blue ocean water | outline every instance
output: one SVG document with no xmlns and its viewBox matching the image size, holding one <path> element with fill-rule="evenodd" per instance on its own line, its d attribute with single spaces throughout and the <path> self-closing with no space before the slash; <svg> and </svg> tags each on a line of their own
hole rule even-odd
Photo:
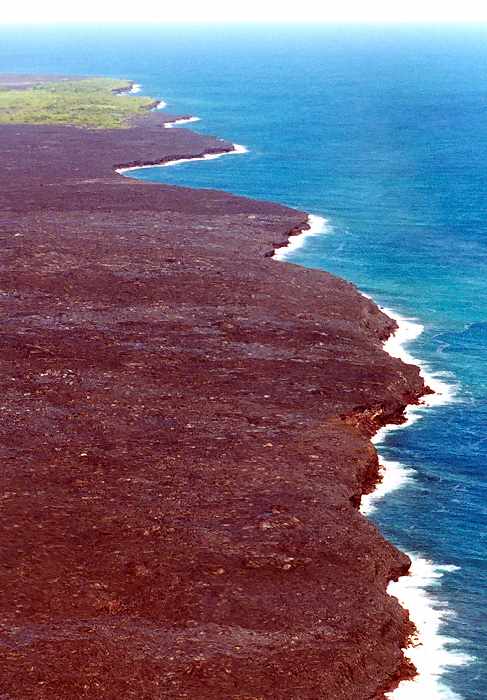
<svg viewBox="0 0 487 700">
<path fill-rule="evenodd" d="M 282 202 L 327 218 L 330 233 L 310 238 L 293 256 L 293 262 L 327 270 L 351 280 L 380 303 L 424 323 L 425 331 L 409 350 L 459 386 L 455 403 L 430 410 L 424 418 L 407 429 L 389 434 L 385 456 L 416 470 L 410 484 L 384 500 L 373 516 L 383 532 L 403 549 L 461 569 L 446 572 L 433 596 L 456 613 L 445 621 L 443 633 L 457 640 L 456 648 L 476 658 L 470 664 L 446 670 L 443 684 L 466 700 L 484 700 L 487 695 L 487 370 L 485 364 L 487 341 L 487 27 L 301 27 L 241 25 L 237 27 L 116 27 L 12 28 L 0 30 L 0 72 L 41 72 L 128 77 L 143 85 L 143 92 L 168 101 L 168 111 L 201 116 L 194 128 L 248 146 L 248 155 L 138 172 L 141 178 L 200 187 L 217 187 L 250 196 Z"/>
</svg>

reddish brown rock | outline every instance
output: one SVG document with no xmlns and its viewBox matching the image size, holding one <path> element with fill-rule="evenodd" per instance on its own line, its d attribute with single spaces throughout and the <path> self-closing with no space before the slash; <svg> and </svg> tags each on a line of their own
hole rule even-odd
<svg viewBox="0 0 487 700">
<path fill-rule="evenodd" d="M 89 132 L 75 128 L 0 126 L 1 352 L 1 500 L 0 695 L 8 700 L 102 698 L 225 700 L 375 700 L 406 671 L 401 652 L 409 631 L 406 613 L 385 592 L 388 581 L 407 571 L 409 562 L 357 510 L 361 494 L 371 488 L 377 476 L 377 458 L 368 436 L 382 423 L 400 420 L 405 405 L 424 391 L 417 369 L 385 355 L 381 345 L 395 325 L 349 284 L 330 275 L 275 261 L 265 255 L 307 220 L 305 213 L 218 192 L 145 184 L 114 174 L 115 165 L 195 155 L 231 145 L 181 129 L 164 130 L 154 114 L 130 130 Z"/>
</svg>

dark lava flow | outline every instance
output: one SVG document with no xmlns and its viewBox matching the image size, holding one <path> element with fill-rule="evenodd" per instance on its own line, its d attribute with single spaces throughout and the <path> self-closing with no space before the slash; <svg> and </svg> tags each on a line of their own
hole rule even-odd
<svg viewBox="0 0 487 700">
<path fill-rule="evenodd" d="M 381 344 L 396 325 L 351 285 L 328 274 L 272 260 L 266 254 L 306 224 L 306 213 L 222 193 L 142 183 L 114 174 L 114 166 L 202 154 L 232 146 L 182 129 L 162 129 L 163 114 L 150 114 L 128 130 L 91 131 L 67 127 L 14 125 L 0 126 L 1 352 L 1 499 L 0 696 L 10 700 L 92 698 L 191 698 L 197 700 L 375 700 L 408 672 L 401 651 L 410 630 L 406 614 L 386 592 L 387 581 L 407 571 L 409 562 L 356 510 L 363 492 L 371 489 L 377 477 L 377 456 L 368 438 L 383 423 L 400 420 L 406 403 L 417 400 L 424 388 L 418 370 L 386 355 Z"/>
</svg>

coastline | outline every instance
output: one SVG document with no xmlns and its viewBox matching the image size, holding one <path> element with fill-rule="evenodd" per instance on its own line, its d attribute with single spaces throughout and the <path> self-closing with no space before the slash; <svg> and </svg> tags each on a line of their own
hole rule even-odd
<svg viewBox="0 0 487 700">
<path fill-rule="evenodd" d="M 170 129 L 171 128 L 175 128 L 186 124 L 193 123 L 197 122 L 201 120 L 201 118 L 196 116 L 191 116 L 187 117 L 176 118 L 174 121 L 165 123 L 164 128 Z"/>
<path fill-rule="evenodd" d="M 226 155 L 237 155 L 244 154 L 248 152 L 245 146 L 238 144 L 231 144 L 231 147 L 224 149 L 193 156 L 157 161 L 150 163 L 143 163 L 139 165 L 120 166 L 115 168 L 115 172 L 121 175 L 131 171 L 159 167 L 165 167 L 172 166 L 189 162 L 200 161 L 214 160 Z"/>
<path fill-rule="evenodd" d="M 415 668 L 418 675 L 400 681 L 395 689 L 384 695 L 390 700 L 415 700 L 419 695 L 430 700 L 462 700 L 460 696 L 442 684 L 442 675 L 447 668 L 468 664 L 471 658 L 451 648 L 457 640 L 445 636 L 441 633 L 442 623 L 451 613 L 447 605 L 440 606 L 429 589 L 439 585 L 444 574 L 458 571 L 459 567 L 447 564 L 436 564 L 418 553 L 405 552 L 412 562 L 408 573 L 389 583 L 387 590 L 390 595 L 394 596 L 408 613 L 416 629 L 403 653 Z M 383 426 L 370 438 L 377 450 L 380 463 L 379 477 L 374 490 L 361 496 L 360 512 L 366 517 L 372 514 L 381 500 L 393 492 L 413 482 L 416 471 L 381 455 L 380 447 L 385 444 L 389 433 L 407 428 L 422 418 L 428 409 L 445 405 L 455 400 L 456 386 L 445 381 L 440 373 L 431 373 L 426 365 L 408 351 L 407 346 L 424 332 L 424 327 L 414 319 L 407 318 L 389 308 L 378 305 L 380 309 L 396 322 L 397 327 L 384 342 L 383 348 L 391 357 L 395 357 L 407 364 L 413 364 L 419 367 L 426 386 L 433 391 L 424 395 L 417 404 L 408 404 L 404 411 L 405 422 L 399 424 L 391 423 Z M 288 256 L 303 246 L 309 237 L 328 233 L 326 219 L 310 215 L 310 228 L 289 239 L 289 243 L 276 249 L 274 259 L 285 262 Z M 364 297 L 373 300 L 371 296 L 362 292 Z"/>
<path fill-rule="evenodd" d="M 386 696 L 392 700 L 412 700 L 420 695 L 435 700 L 462 700 L 460 696 L 443 684 L 442 677 L 446 668 L 469 664 L 469 657 L 454 649 L 455 639 L 444 636 L 441 628 L 445 619 L 452 614 L 447 605 L 439 605 L 430 589 L 440 585 L 441 578 L 447 573 L 458 571 L 459 567 L 448 564 L 437 564 L 416 553 L 406 552 L 412 561 L 409 575 L 389 584 L 388 592 L 396 597 L 402 606 L 408 610 L 417 631 L 404 655 L 416 666 L 418 674 L 414 679 L 400 683 L 397 689 Z M 446 405 L 454 401 L 457 388 L 455 384 L 446 382 L 440 373 L 431 373 L 427 365 L 411 355 L 406 346 L 422 334 L 425 328 L 414 319 L 407 318 L 388 308 L 383 311 L 397 322 L 398 329 L 383 346 L 389 354 L 406 362 L 413 362 L 420 367 L 425 384 L 435 392 L 425 395 L 419 404 L 410 406 L 405 410 L 406 422 L 402 425 L 385 426 L 372 439 L 380 454 L 380 446 L 386 443 L 387 435 L 396 430 L 409 427 L 422 418 L 430 408 Z M 383 481 L 376 493 L 367 498 L 362 511 L 367 515 L 374 511 L 377 501 L 414 480 L 415 470 L 405 467 L 399 463 L 380 458 L 383 466 Z"/>
<path fill-rule="evenodd" d="M 307 239 L 317 235 L 329 233 L 328 225 L 328 221 L 323 217 L 311 214 L 308 214 L 308 222 L 309 228 L 290 236 L 286 245 L 282 245 L 275 249 L 272 258 L 278 261 L 285 261 L 286 257 L 302 247 Z"/>
<path fill-rule="evenodd" d="M 27 225 L 20 231 L 22 250 L 28 249 L 31 231 L 57 248 L 62 240 L 64 260 L 83 245 L 83 274 L 59 268 L 59 293 L 53 285 L 51 268 L 40 261 L 30 277 L 14 279 L 22 294 L 11 297 L 13 318 L 23 318 L 36 354 L 22 358 L 23 376 L 42 376 L 35 401 L 56 396 L 60 410 L 49 413 L 49 435 L 66 441 L 62 420 L 65 397 L 58 384 L 66 378 L 92 382 L 89 394 L 70 388 L 77 416 L 93 416 L 76 422 L 78 433 L 64 444 L 48 443 L 43 452 L 62 450 L 73 482 L 59 484 L 42 462 L 43 488 L 36 496 L 43 511 L 47 546 L 62 524 L 61 543 L 84 542 L 85 522 L 105 522 L 96 560 L 87 551 L 58 547 L 59 565 L 77 574 L 50 584 L 59 606 L 56 636 L 64 640 L 66 620 L 104 620 L 103 625 L 119 625 L 123 647 L 110 635 L 110 679 L 123 696 L 125 655 L 132 653 L 131 673 L 145 680 L 147 667 L 137 654 L 145 633 L 131 619 L 154 619 L 153 633 L 171 650 L 178 648 L 167 614 L 202 643 L 210 658 L 199 660 L 192 639 L 178 666 L 162 658 L 155 680 L 170 672 L 180 691 L 206 698 L 226 697 L 235 686 L 251 696 L 283 692 L 291 697 L 313 698 L 317 686 L 334 699 L 367 698 L 392 682 L 404 665 L 398 648 L 407 627 L 400 606 L 384 594 L 385 584 L 405 570 L 408 561 L 356 512 L 356 505 L 377 466 L 367 438 L 372 423 L 401 415 L 407 397 L 419 397 L 424 388 L 415 367 L 388 360 L 378 343 L 392 331 L 391 321 L 347 283 L 328 274 L 285 265 L 279 270 L 266 260 L 271 241 L 299 233 L 313 235 L 313 222 L 303 223 L 304 212 L 221 193 L 131 182 L 108 174 L 109 162 L 147 162 L 157 147 L 163 156 L 156 165 L 174 163 L 177 153 L 188 153 L 187 161 L 237 152 L 231 144 L 222 152 L 216 141 L 176 129 L 173 141 L 161 140 L 162 129 L 137 128 L 123 134 L 89 134 L 67 128 L 17 128 L 0 130 L 8 164 L 20 174 L 14 202 Z M 100 680 L 92 645 L 104 632 L 94 627 L 72 641 L 77 667 L 66 669 L 66 655 L 41 643 L 52 630 L 35 629 L 41 644 L 18 649 L 9 685 L 28 682 L 21 669 L 48 665 L 52 683 L 77 683 L 83 667 Z M 62 334 L 53 332 L 59 315 L 43 300 L 47 327 L 37 326 L 29 298 L 49 283 L 53 302 L 67 306 Z M 23 176 L 16 139 L 34 143 L 45 134 L 54 135 L 48 150 L 32 149 L 36 161 Z M 35 512 L 18 497 L 24 545 L 39 539 Z M 29 466 L 20 456 L 9 492 L 16 493 Z M 92 420 L 105 427 L 108 416 L 110 444 L 102 434 L 93 445 Z M 154 501 L 154 488 L 163 489 L 170 483 L 161 516 Z M 42 578 L 42 566 L 30 595 L 37 616 L 46 615 L 34 592 Z M 172 567 L 157 568 L 160 528 L 164 530 L 164 559 Z M 54 162 L 64 164 L 50 188 L 44 185 Z M 161 444 L 168 455 L 161 483 Z M 29 617 L 19 620 L 16 629 L 29 631 Z M 94 579 L 96 592 L 78 597 Z M 31 170 L 41 173 L 39 187 L 32 183 Z M 123 552 L 123 561 L 111 560 L 113 550 Z M 256 629 L 248 610 L 259 610 Z M 127 407 L 127 395 L 133 398 L 134 418 Z M 87 464 L 98 478 L 86 481 Z M 18 362 L 14 333 L 11 357 Z M 30 697 L 23 684 L 17 697 Z M 6 211 L 13 204 L 6 189 Z M 164 335 L 154 336 L 163 321 Z M 49 363 L 61 356 L 60 368 Z M 27 204 L 19 180 L 29 193 Z M 107 502 L 105 478 L 112 498 Z M 61 511 L 48 506 L 61 502 Z M 165 599 L 174 588 L 174 601 Z"/>
</svg>

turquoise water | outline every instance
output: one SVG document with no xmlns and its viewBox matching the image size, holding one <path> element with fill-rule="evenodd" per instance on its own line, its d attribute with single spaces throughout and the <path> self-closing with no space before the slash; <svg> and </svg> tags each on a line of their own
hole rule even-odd
<svg viewBox="0 0 487 700">
<path fill-rule="evenodd" d="M 429 411 L 425 418 L 407 429 L 388 435 L 386 456 L 416 470 L 411 483 L 382 502 L 374 517 L 386 535 L 409 552 L 419 552 L 433 561 L 459 566 L 461 570 L 447 572 L 433 594 L 456 614 L 447 620 L 443 632 L 457 639 L 456 648 L 476 658 L 471 664 L 448 670 L 443 684 L 467 700 L 485 700 L 487 683 L 487 476 L 487 372 L 485 366 L 487 331 L 487 27 L 437 28 L 244 27 L 234 28 L 88 28 L 3 30 L 0 45 L 0 71 L 47 72 L 128 77 L 142 84 L 144 92 L 166 100 L 170 111 L 201 116 L 193 128 L 248 146 L 249 155 L 140 171 L 138 177 L 164 182 L 222 189 L 290 204 L 328 219 L 329 234 L 307 239 L 305 246 L 294 254 L 293 261 L 346 276 L 382 304 L 423 323 L 426 330 L 410 349 L 412 353 L 459 385 L 456 403 Z"/>
</svg>

